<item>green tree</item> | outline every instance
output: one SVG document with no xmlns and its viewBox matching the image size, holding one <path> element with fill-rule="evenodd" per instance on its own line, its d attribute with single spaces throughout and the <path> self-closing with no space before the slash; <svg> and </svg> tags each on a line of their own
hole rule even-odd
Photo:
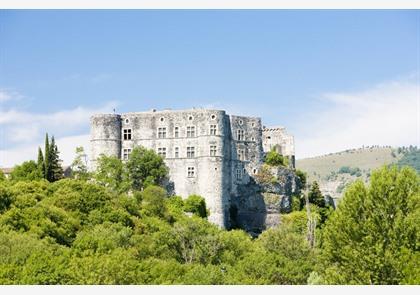
<svg viewBox="0 0 420 295">
<path fill-rule="evenodd" d="M 45 179 L 50 180 L 51 178 L 51 159 L 50 150 L 49 137 L 47 132 L 45 137 L 44 156 L 44 170 L 45 168 L 43 175 Z"/>
<path fill-rule="evenodd" d="M 186 212 L 190 212 L 200 217 L 205 218 L 207 217 L 207 212 L 205 200 L 203 197 L 196 195 L 190 195 L 184 202 L 184 209 Z"/>
<path fill-rule="evenodd" d="M 167 192 L 163 188 L 156 186 L 151 185 L 145 188 L 141 194 L 142 198 L 141 208 L 142 206 L 142 212 L 147 215 L 152 216 L 160 217 L 162 218 L 166 216 L 167 211 L 165 201 L 167 198 Z"/>
<path fill-rule="evenodd" d="M 413 267 L 413 261 L 419 261 L 419 244 L 418 235 L 420 231 L 420 182 L 419 177 L 413 169 L 405 167 L 399 170 L 395 167 L 390 168 L 384 167 L 372 173 L 370 185 L 366 186 L 362 181 L 356 181 L 346 191 L 337 209 L 327 221 L 323 233 L 321 274 L 324 282 L 331 284 L 389 284 L 420 283 L 420 272 L 418 267 Z"/>
<path fill-rule="evenodd" d="M 21 165 L 16 165 L 13 169 L 10 176 L 12 180 L 16 181 L 23 180 L 38 180 L 43 178 L 41 171 L 38 170 L 38 165 L 32 160 L 28 161 L 24 161 Z"/>
<path fill-rule="evenodd" d="M 163 180 L 167 177 L 168 173 L 168 169 L 165 164 L 162 157 L 156 154 L 153 150 L 149 149 L 140 146 L 135 148 L 134 148 L 126 164 L 129 179 L 131 186 L 132 190 L 141 190 L 150 185 L 157 185 L 161 184 Z"/>
<path fill-rule="evenodd" d="M 286 162 L 284 157 L 280 154 L 273 148 L 270 152 L 268 152 L 265 159 L 265 163 L 271 166 L 286 166 Z"/>
<path fill-rule="evenodd" d="M 0 182 L 7 180 L 6 179 L 6 178 L 2 170 L 0 168 Z"/>
<path fill-rule="evenodd" d="M 0 214 L 9 209 L 10 205 L 11 205 L 13 200 L 13 196 L 9 188 L 6 186 L 2 184 L 0 184 Z"/>
<path fill-rule="evenodd" d="M 45 169 L 44 157 L 42 151 L 40 147 L 38 147 L 38 157 L 37 162 L 38 170 L 39 170 L 42 177 L 44 177 Z"/>
<path fill-rule="evenodd" d="M 317 205 L 318 207 L 323 208 L 326 206 L 324 197 L 321 192 L 319 186 L 319 184 L 315 181 L 314 181 L 311 186 L 310 190 L 308 193 L 308 198 L 310 203 L 313 204 Z"/>
<path fill-rule="evenodd" d="M 302 171 L 297 169 L 295 173 L 299 180 L 299 189 L 301 190 L 305 190 L 307 183 L 307 175 L 306 173 Z"/>
<path fill-rule="evenodd" d="M 52 182 L 62 179 L 64 175 L 63 169 L 61 163 L 62 162 L 59 157 L 59 153 L 58 148 L 55 142 L 54 136 L 52 136 L 51 141 L 49 154 L 50 160 L 50 166 L 51 172 L 49 181 Z"/>
<path fill-rule="evenodd" d="M 128 185 L 127 174 L 123 162 L 119 158 L 111 156 L 106 156 L 101 154 L 97 161 L 97 168 L 94 177 L 99 184 L 103 185 L 111 190 L 115 192 L 122 192 L 128 190 Z"/>
<path fill-rule="evenodd" d="M 86 155 L 82 146 L 78 147 L 76 147 L 76 156 L 71 165 L 72 172 L 73 176 L 77 179 L 88 179 L 89 175 L 87 168 L 86 157 Z"/>
</svg>

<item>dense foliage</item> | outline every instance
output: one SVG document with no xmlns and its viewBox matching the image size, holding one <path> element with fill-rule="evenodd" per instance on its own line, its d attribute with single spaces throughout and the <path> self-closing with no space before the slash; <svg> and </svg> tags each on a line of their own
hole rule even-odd
<svg viewBox="0 0 420 295">
<path fill-rule="evenodd" d="M 419 233 L 420 227 L 420 178 L 412 168 L 404 168 L 398 171 L 396 167 L 390 168 L 385 167 L 372 174 L 370 186 L 366 187 L 362 181 L 357 181 L 346 190 L 344 198 L 327 222 L 323 232 L 322 254 L 322 277 L 325 283 L 340 284 L 420 284 L 420 270 L 418 266 L 420 255 Z"/>
<path fill-rule="evenodd" d="M 420 150 L 416 147 L 410 146 L 409 148 L 403 149 L 399 148 L 399 152 L 403 154 L 402 158 L 398 161 L 397 165 L 400 167 L 406 166 L 410 166 L 414 168 L 417 172 L 418 173 L 420 173 Z"/>
<path fill-rule="evenodd" d="M 52 183 L 42 180 L 32 181 L 0 182 L 0 284 L 305 284 L 308 276 L 314 269 L 314 251 L 308 247 L 303 234 L 289 225 L 268 231 L 255 240 L 241 230 L 221 230 L 200 216 L 207 214 L 201 197 L 193 196 L 184 200 L 176 196 L 169 197 L 163 188 L 151 185 L 142 191 L 131 196 L 124 193 L 117 194 L 99 184 L 77 179 L 65 179 Z"/>
<path fill-rule="evenodd" d="M 341 174 L 349 174 L 353 176 L 354 175 L 358 177 L 362 176 L 360 168 L 356 167 L 343 166 L 339 168 L 338 173 Z"/>
<path fill-rule="evenodd" d="M 73 166 L 78 168 L 72 179 L 62 179 L 54 182 L 30 176 L 39 172 L 41 166 L 34 162 L 23 165 L 25 173 L 20 173 L 8 180 L 0 178 L 0 284 L 308 284 L 420 284 L 418 235 L 420 222 L 419 177 L 412 169 L 384 168 L 374 173 L 369 188 L 359 181 L 353 184 L 346 192 L 336 211 L 328 208 L 316 184 L 312 184 L 308 193 L 309 207 L 295 206 L 291 213 L 283 214 L 279 226 L 265 231 L 256 239 L 240 229 L 222 230 L 207 221 L 208 212 L 204 199 L 196 194 L 185 198 L 171 195 L 163 188 L 168 171 L 161 158 L 152 151 L 139 149 L 125 162 L 115 158 L 102 156 L 99 160 L 97 172 L 91 175 L 85 169 L 83 162 L 83 150 L 78 149 Z"/>
<path fill-rule="evenodd" d="M 270 150 L 265 157 L 265 163 L 271 166 L 287 166 L 288 164 L 288 159 L 280 154 L 274 149 Z"/>
</svg>

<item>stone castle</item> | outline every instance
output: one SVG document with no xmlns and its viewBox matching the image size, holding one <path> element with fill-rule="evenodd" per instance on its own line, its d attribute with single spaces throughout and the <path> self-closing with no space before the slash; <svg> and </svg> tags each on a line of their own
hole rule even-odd
<svg viewBox="0 0 420 295">
<path fill-rule="evenodd" d="M 226 229 L 232 227 L 231 215 L 232 204 L 239 198 L 244 187 L 250 184 L 262 165 L 264 160 L 265 153 L 274 148 L 284 156 L 288 157 L 290 166 L 294 167 L 294 138 L 286 132 L 285 128 L 267 128 L 263 126 L 260 118 L 243 116 L 229 115 L 223 110 L 193 109 L 189 110 L 171 110 L 124 113 L 125 114 L 98 114 L 91 117 L 91 168 L 95 170 L 97 158 L 102 154 L 127 160 L 133 148 L 140 145 L 153 150 L 164 158 L 165 162 L 169 169 L 169 178 L 173 188 L 173 193 L 185 198 L 192 194 L 198 194 L 205 198 L 210 214 L 208 220 Z"/>
</svg>

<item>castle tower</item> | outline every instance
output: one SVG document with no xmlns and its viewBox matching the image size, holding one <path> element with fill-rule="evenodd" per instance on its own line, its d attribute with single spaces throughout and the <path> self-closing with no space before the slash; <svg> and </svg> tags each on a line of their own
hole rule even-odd
<svg viewBox="0 0 420 295">
<path fill-rule="evenodd" d="M 121 155 L 121 116 L 117 114 L 99 114 L 91 117 L 91 168 L 92 170 L 96 169 L 97 160 L 101 154 L 108 156 L 114 156 L 119 158 Z"/>
</svg>

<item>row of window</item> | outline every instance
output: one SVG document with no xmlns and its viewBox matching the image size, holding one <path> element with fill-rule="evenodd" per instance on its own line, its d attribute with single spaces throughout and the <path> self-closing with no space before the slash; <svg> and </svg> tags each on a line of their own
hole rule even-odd
<svg viewBox="0 0 420 295">
<path fill-rule="evenodd" d="M 162 139 L 167 138 L 167 128 L 165 127 L 159 127 L 157 131 L 157 138 Z M 196 136 L 196 131 L 195 126 L 187 126 L 186 135 L 187 138 L 191 138 Z M 132 129 L 123 129 L 123 139 L 126 140 L 131 140 L 132 138 Z M 238 129 L 236 133 L 236 139 L 239 141 L 244 141 L 245 139 L 245 134 L 244 130 Z M 217 125 L 210 125 L 209 134 L 212 135 L 217 135 Z M 174 127 L 174 138 L 179 138 L 179 127 Z M 256 140 L 253 138 L 251 138 L 251 142 L 252 141 Z"/>
<path fill-rule="evenodd" d="M 187 147 L 186 153 L 186 157 L 189 158 L 194 158 L 195 156 L 195 147 Z M 157 154 L 163 157 L 165 159 L 167 155 L 167 151 L 166 147 L 159 147 L 157 150 Z M 245 150 L 239 148 L 238 153 L 238 160 L 242 161 L 246 161 L 245 152 Z M 209 150 L 209 155 L 212 156 L 216 156 L 217 152 L 217 148 L 216 145 L 210 145 Z M 123 149 L 123 159 L 126 160 L 128 159 L 130 152 L 131 154 L 131 149 L 129 148 L 125 148 L 127 149 Z M 179 148 L 180 147 L 175 147 L 174 150 L 174 158 L 178 158 L 180 157 Z"/>
<path fill-rule="evenodd" d="M 244 169 L 236 169 L 236 179 L 240 181 L 246 172 L 246 170 Z M 187 167 L 187 177 L 191 178 L 195 177 L 195 167 Z M 127 160 L 131 152 L 131 149 L 124 149 L 123 154 L 124 161 L 125 160 Z M 166 148 L 158 148 L 158 154 L 162 156 L 162 157 L 166 157 Z M 194 147 L 188 147 L 187 148 L 187 156 L 188 158 L 188 152 L 190 156 L 194 157 Z M 177 146 L 175 149 L 175 157 L 177 158 L 179 155 L 179 149 Z M 215 152 L 215 146 L 211 146 L 211 147 L 210 151 L 214 150 L 214 154 Z M 257 172 L 255 168 L 254 170 L 254 174 Z M 190 149 L 189 151 L 188 148 Z"/>
<path fill-rule="evenodd" d="M 161 139 L 166 138 L 167 138 L 167 128 L 165 127 L 159 127 L 157 131 L 157 138 Z M 196 136 L 196 130 L 195 126 L 187 126 L 186 133 L 186 137 L 191 138 Z M 124 140 L 131 140 L 132 138 L 132 129 L 123 129 L 123 136 Z M 212 135 L 217 135 L 217 125 L 210 125 L 210 129 L 209 134 Z M 179 127 L 174 127 L 174 138 L 178 138 L 180 133 Z"/>
<path fill-rule="evenodd" d="M 195 156 L 195 147 L 187 147 L 186 153 L 186 157 L 189 158 L 194 158 Z M 161 156 L 162 158 L 166 158 L 167 154 L 167 150 L 166 147 L 159 147 L 157 150 L 157 154 Z M 127 149 L 123 149 L 123 160 L 128 160 L 131 150 L 130 148 L 125 148 Z M 212 156 L 216 156 L 217 151 L 217 147 L 214 145 L 210 145 L 209 155 Z M 178 158 L 180 157 L 179 148 L 180 147 L 175 147 L 174 150 L 174 158 Z"/>
</svg>

